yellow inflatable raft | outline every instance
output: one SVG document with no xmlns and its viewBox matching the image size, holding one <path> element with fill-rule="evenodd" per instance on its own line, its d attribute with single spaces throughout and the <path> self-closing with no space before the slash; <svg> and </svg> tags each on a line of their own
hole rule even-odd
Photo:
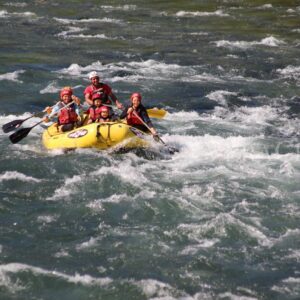
<svg viewBox="0 0 300 300">
<path fill-rule="evenodd" d="M 44 146 L 48 149 L 64 149 L 87 148 L 107 149 L 119 145 L 122 147 L 127 148 L 144 147 L 148 145 L 148 143 L 145 139 L 146 134 L 135 128 L 130 126 L 123 122 L 109 122 L 105 123 L 94 123 L 83 126 L 67 132 L 62 133 L 58 132 L 56 124 L 52 125 L 45 130 L 42 137 Z"/>
</svg>

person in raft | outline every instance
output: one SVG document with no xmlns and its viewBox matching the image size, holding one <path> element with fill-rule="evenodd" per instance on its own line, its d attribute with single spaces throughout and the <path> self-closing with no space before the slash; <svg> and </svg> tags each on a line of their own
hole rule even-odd
<svg viewBox="0 0 300 300">
<path fill-rule="evenodd" d="M 103 105 L 102 104 L 101 98 L 100 94 L 94 94 L 93 97 L 93 105 L 91 106 L 90 107 L 87 112 L 88 114 L 88 124 L 95 122 L 107 122 L 111 121 L 111 119 L 109 115 L 109 109 L 107 106 Z"/>
<path fill-rule="evenodd" d="M 142 97 L 140 93 L 133 93 L 130 98 L 131 102 L 131 104 L 125 107 L 123 111 L 120 116 L 120 120 L 126 118 L 127 122 L 127 124 L 137 128 L 142 131 L 147 132 L 150 130 L 151 134 L 155 137 L 157 136 L 157 133 L 153 126 L 153 125 L 149 117 L 146 109 L 141 103 Z"/>
<path fill-rule="evenodd" d="M 57 115 L 58 117 L 57 125 L 60 132 L 64 132 L 69 131 L 75 128 L 75 126 L 80 126 L 81 121 L 80 112 L 80 99 L 74 95 L 71 87 L 63 87 L 60 92 L 60 101 L 52 109 L 48 106 L 45 110 L 49 115 L 43 118 L 44 122 L 48 122 L 53 116 Z"/>
<path fill-rule="evenodd" d="M 124 108 L 122 104 L 122 103 L 119 102 L 117 98 L 112 91 L 111 87 L 108 85 L 104 83 L 100 82 L 100 78 L 99 74 L 95 71 L 93 71 L 88 74 L 91 84 L 85 88 L 84 93 L 85 101 L 88 105 L 92 106 L 93 104 L 93 95 L 95 94 L 99 94 L 101 98 L 101 101 L 103 105 L 111 105 L 112 101 L 116 104 L 117 108 L 122 109 Z M 111 117 L 114 113 L 113 111 L 110 107 L 110 115 Z"/>
</svg>

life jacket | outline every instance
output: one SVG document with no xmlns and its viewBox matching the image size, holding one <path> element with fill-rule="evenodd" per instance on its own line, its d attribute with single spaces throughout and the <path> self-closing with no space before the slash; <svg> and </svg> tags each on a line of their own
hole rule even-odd
<svg viewBox="0 0 300 300">
<path fill-rule="evenodd" d="M 89 115 L 92 120 L 95 121 L 100 118 L 101 108 L 102 107 L 91 106 L 89 109 Z"/>
<path fill-rule="evenodd" d="M 95 94 L 99 95 L 99 99 L 100 98 L 102 103 L 107 103 L 107 104 L 111 103 L 111 102 L 108 97 L 108 95 L 105 91 L 104 84 L 100 82 L 100 84 L 99 85 L 101 89 L 102 87 L 102 90 L 100 91 L 95 92 Z M 98 88 L 93 85 L 91 85 L 93 91 L 98 90 Z"/>
<path fill-rule="evenodd" d="M 66 124 L 75 123 L 77 120 L 77 115 L 75 111 L 75 105 L 73 104 L 69 106 L 62 109 L 61 110 L 59 114 L 58 119 L 59 124 Z"/>
<path fill-rule="evenodd" d="M 130 125 L 144 125 L 142 121 L 134 114 L 136 114 L 142 119 L 138 111 L 134 111 L 132 114 L 128 115 L 127 116 L 127 124 Z"/>
</svg>

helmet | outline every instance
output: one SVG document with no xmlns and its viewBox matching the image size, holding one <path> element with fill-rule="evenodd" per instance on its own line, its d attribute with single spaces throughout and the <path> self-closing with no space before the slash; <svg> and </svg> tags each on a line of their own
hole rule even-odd
<svg viewBox="0 0 300 300">
<path fill-rule="evenodd" d="M 109 108 L 106 106 L 101 106 L 100 110 L 101 114 L 103 112 L 109 112 Z"/>
<path fill-rule="evenodd" d="M 133 93 L 130 98 L 131 100 L 132 101 L 134 97 L 138 97 L 139 101 L 143 100 L 142 99 L 142 97 L 140 93 Z"/>
<path fill-rule="evenodd" d="M 92 95 L 92 100 L 100 99 L 101 101 L 101 94 L 100 93 L 96 93 Z"/>
<path fill-rule="evenodd" d="M 97 72 L 95 71 L 93 71 L 89 73 L 89 79 L 91 79 L 95 77 L 98 77 L 99 79 L 99 76 Z"/>
<path fill-rule="evenodd" d="M 73 92 L 71 87 L 65 87 L 61 89 L 60 93 L 60 97 L 63 98 L 64 95 L 72 96 Z"/>
</svg>

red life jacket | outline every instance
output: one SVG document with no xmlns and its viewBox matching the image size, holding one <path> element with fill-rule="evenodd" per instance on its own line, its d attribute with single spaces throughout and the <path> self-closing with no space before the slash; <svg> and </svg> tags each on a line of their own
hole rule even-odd
<svg viewBox="0 0 300 300">
<path fill-rule="evenodd" d="M 77 115 L 75 111 L 74 105 L 71 105 L 71 106 L 64 108 L 61 110 L 58 118 L 59 124 L 66 124 L 75 123 L 77 120 Z"/>
<path fill-rule="evenodd" d="M 98 95 L 102 102 L 102 103 L 106 103 L 108 104 L 112 102 L 108 99 L 108 96 L 105 86 L 106 85 L 100 82 L 98 87 L 96 87 L 93 85 L 91 85 L 91 88 L 93 92 L 92 93 L 92 97 L 94 93 Z M 94 91 L 99 89 L 100 87 L 101 89 L 101 90 L 95 93 Z"/>
<path fill-rule="evenodd" d="M 142 119 L 138 113 L 137 111 L 133 111 L 135 112 L 129 115 L 127 115 L 127 124 L 130 125 L 144 125 L 142 121 L 141 123 L 141 120 L 138 119 L 140 118 L 137 118 L 135 114 L 136 114 Z"/>
<path fill-rule="evenodd" d="M 92 120 L 95 121 L 100 118 L 101 108 L 102 107 L 98 107 L 92 106 L 89 108 L 89 115 Z"/>
</svg>

